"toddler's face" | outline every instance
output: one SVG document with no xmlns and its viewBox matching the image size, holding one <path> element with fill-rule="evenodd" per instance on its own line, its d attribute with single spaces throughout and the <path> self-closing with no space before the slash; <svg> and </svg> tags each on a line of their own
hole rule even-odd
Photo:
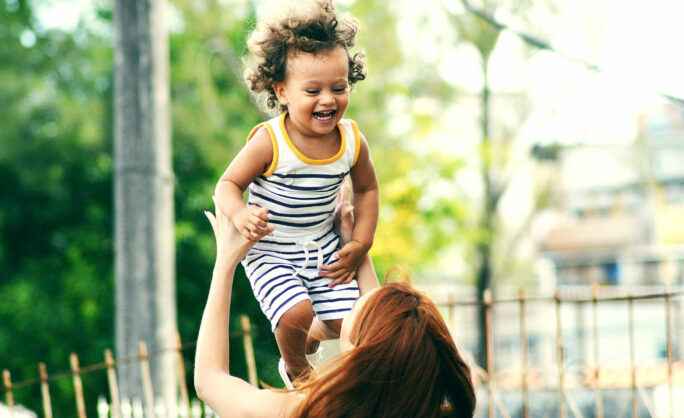
<svg viewBox="0 0 684 418">
<path fill-rule="evenodd" d="M 327 135 L 334 129 L 346 110 L 349 99 L 349 92 L 348 75 L 349 67 L 347 53 L 343 47 L 339 46 L 329 50 L 320 51 L 315 54 L 304 52 L 293 52 L 288 57 L 285 83 L 276 83 L 274 87 L 280 102 L 288 107 L 288 112 L 292 122 L 292 126 L 304 137 L 317 137 Z"/>
</svg>

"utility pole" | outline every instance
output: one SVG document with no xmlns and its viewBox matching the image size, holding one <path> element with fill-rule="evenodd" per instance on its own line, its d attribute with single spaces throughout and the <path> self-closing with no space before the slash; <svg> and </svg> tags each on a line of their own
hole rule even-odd
<svg viewBox="0 0 684 418">
<path fill-rule="evenodd" d="M 115 170 L 115 228 L 116 342 L 117 358 L 138 357 L 138 341 L 145 341 L 151 353 L 161 349 L 173 347 L 176 328 L 173 174 L 171 160 L 171 146 L 168 37 L 164 19 L 165 0 L 115 0 L 114 12 L 115 34 L 115 100 L 114 152 Z M 168 406 L 175 403 L 177 378 L 175 373 L 173 352 L 152 358 L 150 365 L 155 397 L 164 399 Z M 143 391 L 138 363 L 120 364 L 118 371 L 121 397 L 142 398 Z"/>
</svg>

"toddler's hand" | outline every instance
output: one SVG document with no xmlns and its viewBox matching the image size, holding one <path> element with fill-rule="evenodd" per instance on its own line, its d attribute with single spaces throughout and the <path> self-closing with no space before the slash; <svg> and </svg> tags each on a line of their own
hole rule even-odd
<svg viewBox="0 0 684 418">
<path fill-rule="evenodd" d="M 268 224 L 268 209 L 250 205 L 242 209 L 233 216 L 232 220 L 237 230 L 247 239 L 254 242 L 258 241 L 264 236 L 269 234 L 274 230 L 274 226 L 272 224 Z"/>
<path fill-rule="evenodd" d="M 351 241 L 344 245 L 341 250 L 337 252 L 337 261 L 329 265 L 321 266 L 319 270 L 321 276 L 334 279 L 328 286 L 331 288 L 339 284 L 345 284 L 350 282 L 356 276 L 356 271 L 361 263 L 368 249 L 360 243 L 356 241 Z"/>
</svg>

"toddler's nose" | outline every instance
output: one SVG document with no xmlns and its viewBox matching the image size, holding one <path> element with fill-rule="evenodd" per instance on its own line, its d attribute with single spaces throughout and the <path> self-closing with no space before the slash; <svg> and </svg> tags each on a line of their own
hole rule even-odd
<svg viewBox="0 0 684 418">
<path fill-rule="evenodd" d="M 334 99 L 332 93 L 328 91 L 324 91 L 320 96 L 320 99 L 321 103 L 326 104 L 335 102 L 334 101 Z"/>
</svg>

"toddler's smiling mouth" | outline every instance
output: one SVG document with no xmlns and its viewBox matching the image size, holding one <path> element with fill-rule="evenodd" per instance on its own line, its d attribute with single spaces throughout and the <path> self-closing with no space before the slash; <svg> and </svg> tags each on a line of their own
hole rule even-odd
<svg viewBox="0 0 684 418">
<path fill-rule="evenodd" d="M 323 121 L 328 121 L 332 119 L 336 113 L 336 111 L 335 110 L 331 110 L 329 111 L 317 112 L 313 112 L 313 114 L 314 118 Z"/>
</svg>

